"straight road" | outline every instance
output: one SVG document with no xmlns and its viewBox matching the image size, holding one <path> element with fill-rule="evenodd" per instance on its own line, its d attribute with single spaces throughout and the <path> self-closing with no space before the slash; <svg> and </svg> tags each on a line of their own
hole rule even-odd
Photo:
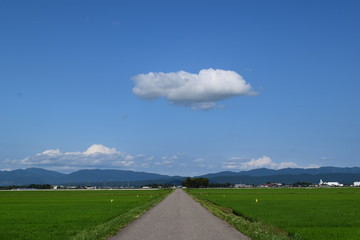
<svg viewBox="0 0 360 240">
<path fill-rule="evenodd" d="M 120 231 L 116 236 L 110 238 L 109 240 L 248 240 L 250 239 L 238 231 L 227 223 L 212 214 L 186 194 L 183 190 L 177 189 L 165 199 L 138 219 L 133 222 Z"/>
</svg>

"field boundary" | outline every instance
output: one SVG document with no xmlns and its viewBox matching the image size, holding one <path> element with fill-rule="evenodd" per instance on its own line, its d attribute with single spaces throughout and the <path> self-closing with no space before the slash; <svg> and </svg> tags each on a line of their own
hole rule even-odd
<svg viewBox="0 0 360 240">
<path fill-rule="evenodd" d="M 292 236 L 287 232 L 273 225 L 259 221 L 256 221 L 251 219 L 247 219 L 246 216 L 242 216 L 234 212 L 233 209 L 220 206 L 210 201 L 202 199 L 196 198 L 196 196 L 192 194 L 187 191 L 184 191 L 189 195 L 196 201 L 200 203 L 205 208 L 216 216 L 224 220 L 234 227 L 242 233 L 247 236 L 254 240 L 300 240 L 300 238 L 296 236 Z"/>
<path fill-rule="evenodd" d="M 168 193 L 162 196 L 161 195 L 157 198 L 149 201 L 145 204 L 135 208 L 123 214 L 117 216 L 108 221 L 98 225 L 90 229 L 83 230 L 69 240 L 91 240 L 106 239 L 110 237 L 115 234 L 126 226 L 130 223 L 135 220 L 141 216 L 153 207 L 165 199 L 173 191 L 169 191 Z"/>
</svg>

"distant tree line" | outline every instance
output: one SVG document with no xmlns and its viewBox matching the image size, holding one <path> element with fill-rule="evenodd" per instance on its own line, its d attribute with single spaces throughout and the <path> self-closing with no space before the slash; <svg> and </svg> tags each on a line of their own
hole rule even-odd
<svg viewBox="0 0 360 240">
<path fill-rule="evenodd" d="M 188 177 L 182 182 L 182 186 L 189 188 L 207 188 L 209 185 L 209 180 L 206 178 L 192 178 Z"/>
<path fill-rule="evenodd" d="M 145 185 L 143 186 L 147 186 L 151 188 L 170 188 L 174 186 L 173 184 L 160 184 L 154 183 L 152 184 Z"/>
<path fill-rule="evenodd" d="M 0 186 L 0 190 L 4 190 L 21 189 L 51 189 L 52 187 L 52 185 L 48 184 L 31 184 L 29 185 L 23 185 L 17 186 L 19 185 L 4 186 Z"/>
<path fill-rule="evenodd" d="M 306 182 L 297 182 L 290 185 L 293 187 L 308 187 L 312 185 L 312 183 Z"/>
<path fill-rule="evenodd" d="M 234 184 L 230 183 L 209 183 L 208 187 L 211 188 L 229 188 L 234 186 Z"/>
</svg>

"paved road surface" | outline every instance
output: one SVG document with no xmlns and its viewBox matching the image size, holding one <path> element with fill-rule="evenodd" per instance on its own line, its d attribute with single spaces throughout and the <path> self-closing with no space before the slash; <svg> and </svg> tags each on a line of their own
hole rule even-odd
<svg viewBox="0 0 360 240">
<path fill-rule="evenodd" d="M 164 200 L 146 213 L 138 219 L 133 222 L 120 231 L 117 235 L 108 240 L 247 240 L 249 239 L 227 223 L 213 215 L 190 197 L 182 190 L 178 189 L 171 194 Z"/>
</svg>

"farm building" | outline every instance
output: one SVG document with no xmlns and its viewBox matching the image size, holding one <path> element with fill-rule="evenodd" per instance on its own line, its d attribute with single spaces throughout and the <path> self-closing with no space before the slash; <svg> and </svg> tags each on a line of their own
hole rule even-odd
<svg viewBox="0 0 360 240">
<path fill-rule="evenodd" d="M 360 185 L 360 181 L 356 181 L 358 182 L 354 182 L 354 186 L 359 187 Z"/>
</svg>

